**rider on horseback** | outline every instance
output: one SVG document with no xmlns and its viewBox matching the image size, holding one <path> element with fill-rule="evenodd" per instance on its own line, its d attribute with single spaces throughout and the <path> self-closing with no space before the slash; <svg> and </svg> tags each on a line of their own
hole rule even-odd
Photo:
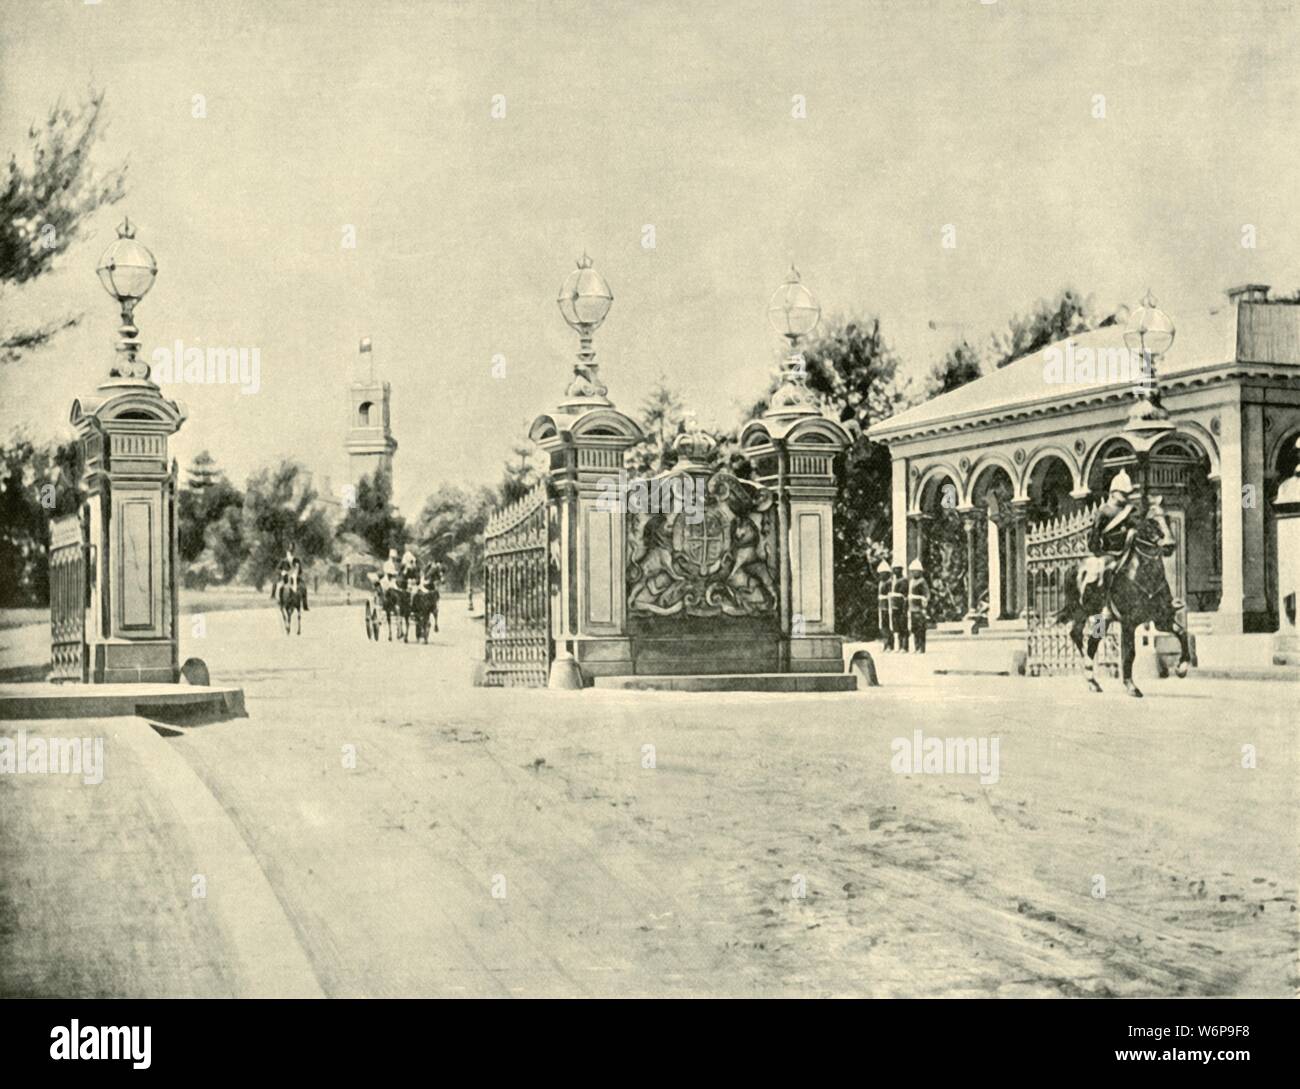
<svg viewBox="0 0 1300 1089">
<path fill-rule="evenodd" d="M 307 601 L 307 589 L 301 560 L 296 556 L 294 543 L 290 542 L 287 546 L 286 553 L 278 565 L 277 572 L 278 578 L 276 584 L 272 586 L 271 598 L 275 599 L 281 585 L 289 584 L 298 590 L 303 611 L 309 611 Z"/>
<path fill-rule="evenodd" d="M 401 572 L 408 584 L 418 581 L 419 575 L 419 559 L 408 544 L 401 560 Z"/>
<path fill-rule="evenodd" d="M 1097 509 L 1087 542 L 1090 556 L 1082 566 L 1079 588 L 1081 600 L 1088 601 L 1089 591 L 1104 593 L 1108 587 L 1113 573 L 1120 565 L 1131 547 L 1139 526 L 1139 513 L 1132 501 L 1134 486 L 1126 471 L 1120 469 L 1111 480 L 1108 500 Z"/>
</svg>

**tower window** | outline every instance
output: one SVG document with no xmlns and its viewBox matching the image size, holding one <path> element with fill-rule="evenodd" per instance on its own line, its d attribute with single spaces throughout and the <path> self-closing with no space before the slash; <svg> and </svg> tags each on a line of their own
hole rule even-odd
<svg viewBox="0 0 1300 1089">
<path fill-rule="evenodd" d="M 359 405 L 357 411 L 357 426 L 362 427 L 368 427 L 377 422 L 374 418 L 374 403 L 367 401 Z"/>
</svg>

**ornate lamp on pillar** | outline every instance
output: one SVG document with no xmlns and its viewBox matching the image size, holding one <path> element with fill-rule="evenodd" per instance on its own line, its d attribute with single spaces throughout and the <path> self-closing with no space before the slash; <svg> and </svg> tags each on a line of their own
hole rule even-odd
<svg viewBox="0 0 1300 1089">
<path fill-rule="evenodd" d="M 176 465 L 168 459 L 167 442 L 187 417 L 183 406 L 162 396 L 146 362 L 138 358 L 139 342 L 133 310 L 152 287 L 158 268 L 152 253 L 135 239 L 134 227 L 125 220 L 97 268 L 101 281 L 121 308 L 119 358 L 93 396 L 74 402 L 70 415 L 81 444 L 85 498 L 79 517 L 88 555 L 85 574 L 84 679 L 96 682 L 175 682 L 179 675 L 177 621 Z"/>
<path fill-rule="evenodd" d="M 1136 399 L 1128 414 L 1124 432 L 1136 455 L 1138 476 L 1137 483 L 1144 513 L 1149 499 L 1149 467 L 1151 450 L 1161 440 L 1176 430 L 1167 410 L 1162 406 L 1157 368 L 1159 359 L 1168 351 L 1174 341 L 1176 329 L 1170 317 L 1158 307 L 1149 290 L 1141 303 L 1131 314 L 1124 337 L 1131 354 L 1136 352 L 1140 366 L 1140 379 L 1135 388 Z"/>
<path fill-rule="evenodd" d="M 638 423 L 614 408 L 599 374 L 591 338 L 607 317 L 614 298 L 610 287 L 585 254 L 562 284 L 557 300 L 562 316 L 580 338 L 573 375 L 556 410 L 535 418 L 528 434 L 547 453 L 551 495 L 553 556 L 558 573 L 551 608 L 551 628 L 556 652 L 549 679 L 549 687 L 579 688 L 595 674 L 632 672 L 627 633 L 624 558 L 626 550 L 626 518 L 608 503 L 609 483 L 621 479 L 624 452 L 644 438 Z"/>
<path fill-rule="evenodd" d="M 842 670 L 842 639 L 835 634 L 833 505 L 837 492 L 834 461 L 852 443 L 849 435 L 838 422 L 823 416 L 808 385 L 806 363 L 797 346 L 817 325 L 821 308 L 793 266 L 784 284 L 774 294 L 767 312 L 774 329 L 789 342 L 790 353 L 783 366 L 781 384 L 772 396 L 768 410 L 741 430 L 740 446 L 755 468 L 756 481 L 777 492 L 780 591 L 779 614 L 783 672 L 833 672 Z"/>
</svg>

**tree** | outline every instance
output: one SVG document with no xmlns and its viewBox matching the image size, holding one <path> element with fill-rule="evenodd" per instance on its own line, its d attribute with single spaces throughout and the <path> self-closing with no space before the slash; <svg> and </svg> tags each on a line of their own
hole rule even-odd
<svg viewBox="0 0 1300 1089">
<path fill-rule="evenodd" d="M 487 487 L 471 491 L 452 486 L 442 488 L 429 496 L 416 524 L 415 536 L 422 554 L 443 563 L 449 587 L 458 590 L 466 588 L 481 565 L 483 537 L 489 516 L 497 506 L 497 498 Z"/>
<path fill-rule="evenodd" d="M 51 518 L 76 512 L 80 504 L 78 443 L 35 445 L 25 436 L 20 434 L 0 449 L 0 605 L 44 605 L 49 601 L 49 525 Z"/>
<path fill-rule="evenodd" d="M 311 480 L 310 474 L 299 462 L 283 460 L 274 467 L 263 469 L 247 481 L 242 516 L 242 537 L 247 553 L 243 568 L 244 577 L 260 591 L 267 582 L 273 578 L 289 544 L 294 544 L 297 555 L 305 564 L 328 557 L 331 541 L 328 520 Z"/>
<path fill-rule="evenodd" d="M 336 539 L 349 534 L 361 539 L 372 556 L 380 559 L 386 557 L 390 549 L 401 549 L 406 539 L 406 522 L 393 506 L 391 476 L 381 468 L 372 474 L 361 478 L 357 484 L 355 501 L 337 527 Z"/>
<path fill-rule="evenodd" d="M 998 369 L 1050 344 L 1096 327 L 1097 323 L 1091 297 L 1084 298 L 1071 288 L 1066 287 L 1051 301 L 1040 299 L 1033 310 L 1026 316 L 1015 315 L 1010 321 L 1006 333 L 992 336 L 992 348 Z"/>
<path fill-rule="evenodd" d="M 898 359 L 884 341 L 877 318 L 849 320 L 834 318 L 823 323 L 822 332 L 804 346 L 808 385 L 838 417 L 853 438 L 842 462 L 842 485 L 835 502 L 835 586 L 839 630 L 856 635 L 870 635 L 876 628 L 875 566 L 892 548 L 891 510 L 892 472 L 888 448 L 867 438 L 867 428 L 891 416 L 907 403 L 907 388 L 897 380 Z M 766 397 L 755 406 L 755 414 L 762 412 L 781 381 L 776 376 Z"/>
<path fill-rule="evenodd" d="M 208 451 L 204 450 L 197 455 L 186 472 L 186 484 L 178 491 L 178 540 L 180 557 L 186 564 L 195 564 L 204 550 L 208 528 L 222 517 L 227 508 L 242 508 L 243 496 L 228 480 Z M 205 583 L 212 580 L 210 573 L 190 579 L 187 570 L 187 581 L 194 583 Z"/>
<path fill-rule="evenodd" d="M 925 398 L 929 399 L 958 388 L 980 377 L 982 372 L 979 352 L 964 340 L 949 349 L 943 358 L 931 369 L 925 389 Z"/>
<path fill-rule="evenodd" d="M 100 207 L 116 203 L 125 193 L 125 164 L 101 173 L 91 164 L 91 153 L 103 132 L 103 92 L 91 89 L 85 102 L 73 110 L 56 103 L 41 126 L 34 124 L 28 129 L 29 149 L 21 164 L 16 154 L 10 156 L 6 178 L 0 188 L 0 313 L 15 313 L 20 308 L 4 297 L 5 291 L 44 276 L 80 235 L 87 220 Z M 79 323 L 80 314 L 49 319 L 36 325 L 0 328 L 0 363 L 18 361 L 23 353 L 44 345 L 60 331 Z"/>
<path fill-rule="evenodd" d="M 536 463 L 537 449 L 531 442 L 518 442 L 512 448 L 513 459 L 506 461 L 502 482 L 499 487 L 500 501 L 503 506 L 514 502 L 530 492 L 540 478 L 540 470 Z"/>
<path fill-rule="evenodd" d="M 672 467 L 677 458 L 672 448 L 673 441 L 685 426 L 685 414 L 680 396 L 667 385 L 665 378 L 661 376 L 656 386 L 642 404 L 640 410 L 641 420 L 646 439 L 626 452 L 625 465 L 629 473 L 637 477 L 649 476 Z"/>
</svg>

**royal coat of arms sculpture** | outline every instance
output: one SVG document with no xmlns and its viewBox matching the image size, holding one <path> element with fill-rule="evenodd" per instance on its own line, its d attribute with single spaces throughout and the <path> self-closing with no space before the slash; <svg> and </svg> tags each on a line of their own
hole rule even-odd
<svg viewBox="0 0 1300 1089">
<path fill-rule="evenodd" d="M 704 462 L 711 443 L 698 450 L 690 441 L 679 443 L 678 450 L 686 455 L 686 466 L 646 481 L 635 481 L 628 490 L 630 556 L 627 569 L 628 613 L 635 617 L 759 617 L 775 615 L 778 601 L 773 492 L 724 470 L 710 470 Z"/>
</svg>

